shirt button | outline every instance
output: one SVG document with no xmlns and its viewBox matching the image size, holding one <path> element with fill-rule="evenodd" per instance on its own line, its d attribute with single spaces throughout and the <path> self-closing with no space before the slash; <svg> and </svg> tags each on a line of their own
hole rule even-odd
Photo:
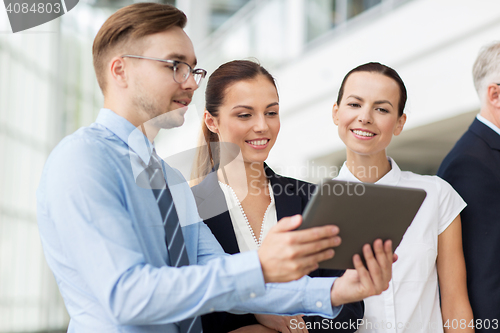
<svg viewBox="0 0 500 333">
<path fill-rule="evenodd" d="M 255 298 L 256 296 L 257 295 L 253 292 L 250 293 L 250 298 Z"/>
<path fill-rule="evenodd" d="M 215 311 L 215 308 L 211 307 L 213 308 L 209 308 L 211 309 L 208 311 L 213 312 Z"/>
<path fill-rule="evenodd" d="M 323 306 L 322 302 L 321 301 L 317 301 L 316 304 L 317 307 L 320 308 Z"/>
</svg>

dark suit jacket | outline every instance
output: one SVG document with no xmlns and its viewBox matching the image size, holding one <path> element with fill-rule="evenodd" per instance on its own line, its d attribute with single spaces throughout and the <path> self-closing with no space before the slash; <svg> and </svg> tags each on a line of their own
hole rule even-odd
<svg viewBox="0 0 500 333">
<path fill-rule="evenodd" d="M 490 320 L 496 319 L 500 322 L 500 135 L 480 121 L 475 119 L 467 131 L 460 139 L 443 161 L 438 171 L 438 175 L 450 183 L 469 205 L 461 212 L 463 245 L 467 273 L 467 283 L 470 300 L 475 319 Z M 483 332 L 480 328 L 475 332 Z"/>
<path fill-rule="evenodd" d="M 218 184 L 217 174 L 213 172 L 206 177 L 200 184 L 192 188 L 197 204 L 200 215 L 203 219 L 226 252 L 231 254 L 240 253 L 224 195 Z M 270 168 L 265 165 L 266 176 L 270 179 L 273 190 L 278 222 L 281 218 L 302 213 L 314 190 L 315 185 L 291 178 L 281 176 L 274 173 Z M 203 329 L 205 333 L 226 332 L 245 326 L 257 323 L 254 314 L 238 315 L 222 312 L 218 312 L 202 316 Z M 340 314 L 332 322 L 328 321 L 328 325 L 340 324 L 348 325 L 350 319 L 353 323 L 364 316 L 364 302 L 358 302 L 350 304 L 346 304 Z M 333 270 L 320 270 L 313 271 L 309 276 L 340 276 L 345 271 Z M 315 322 L 318 327 L 324 318 L 316 316 L 304 317 L 306 322 Z M 355 332 L 352 328 L 336 330 L 334 332 Z M 309 330 L 309 332 L 328 332 L 331 330 Z"/>
</svg>

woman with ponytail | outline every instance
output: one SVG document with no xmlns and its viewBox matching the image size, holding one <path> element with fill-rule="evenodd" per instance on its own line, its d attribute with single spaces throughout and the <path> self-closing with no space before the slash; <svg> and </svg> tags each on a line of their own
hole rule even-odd
<svg viewBox="0 0 500 333">
<path fill-rule="evenodd" d="M 316 185 L 276 174 L 266 165 L 265 161 L 277 138 L 280 129 L 279 110 L 279 100 L 274 78 L 260 65 L 251 61 L 233 61 L 220 66 L 210 77 L 207 84 L 202 141 L 192 179 L 202 182 L 192 188 L 200 214 L 226 252 L 231 254 L 258 249 L 269 230 L 283 217 L 301 214 Z M 333 320 L 317 317 L 296 316 L 288 317 L 258 314 L 238 315 L 218 312 L 202 316 L 204 332 L 308 332 L 354 332 L 357 320 L 362 318 L 364 309 L 363 302 L 345 304 L 339 315 Z M 344 271 L 326 270 L 315 270 L 310 276 L 340 276 Z"/>
</svg>

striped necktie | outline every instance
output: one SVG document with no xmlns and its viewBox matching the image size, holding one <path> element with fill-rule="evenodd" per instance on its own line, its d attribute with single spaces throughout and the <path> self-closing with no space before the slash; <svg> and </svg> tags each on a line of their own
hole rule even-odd
<svg viewBox="0 0 500 333">
<path fill-rule="evenodd" d="M 165 238 L 169 260 L 168 265 L 174 267 L 189 265 L 189 262 L 179 220 L 170 190 L 166 184 L 159 158 L 154 149 L 149 165 L 147 168 L 151 187 L 159 207 L 165 231 Z M 180 327 L 180 333 L 202 333 L 202 327 L 200 317 L 186 319 L 176 324 Z"/>
</svg>

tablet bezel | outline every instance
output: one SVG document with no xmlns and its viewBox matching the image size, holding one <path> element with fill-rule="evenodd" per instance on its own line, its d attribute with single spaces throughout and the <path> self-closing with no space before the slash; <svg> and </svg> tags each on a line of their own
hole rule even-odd
<svg viewBox="0 0 500 333">
<path fill-rule="evenodd" d="M 400 243 L 407 229 L 411 224 L 427 194 L 424 189 L 373 184 L 369 183 L 353 182 L 328 179 L 319 184 L 311 199 L 308 203 L 303 213 L 303 222 L 298 229 L 304 229 L 312 227 L 333 224 L 339 226 L 342 244 L 335 248 L 335 257 L 319 263 L 320 268 L 335 269 L 345 269 L 354 268 L 352 258 L 355 253 L 362 255 L 362 246 L 367 243 L 372 244 L 377 239 L 392 239 L 394 251 Z"/>
</svg>

